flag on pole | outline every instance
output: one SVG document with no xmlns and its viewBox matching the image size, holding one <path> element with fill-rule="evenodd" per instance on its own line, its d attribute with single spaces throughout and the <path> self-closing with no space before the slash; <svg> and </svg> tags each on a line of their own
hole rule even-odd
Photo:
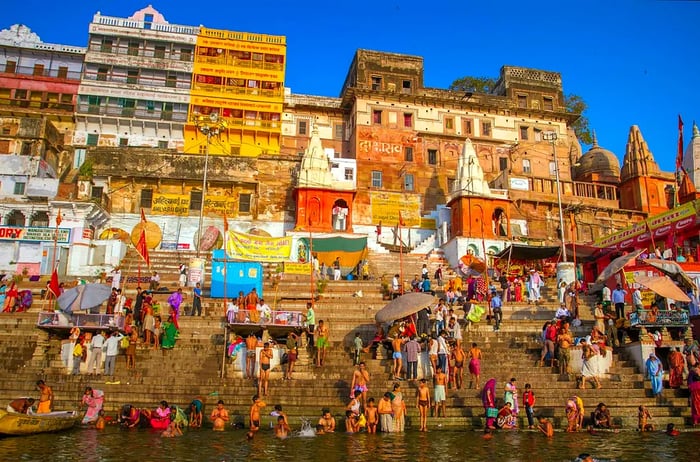
<svg viewBox="0 0 700 462">
<path fill-rule="evenodd" d="M 136 250 L 137 252 L 148 266 L 150 267 L 150 261 L 147 243 L 146 238 L 145 228 L 142 228 L 139 239 L 136 246 Z"/>
<path fill-rule="evenodd" d="M 58 212 L 56 218 L 56 228 L 58 228 L 62 222 L 62 216 L 60 208 L 59 207 Z"/>
<path fill-rule="evenodd" d="M 58 298 L 60 294 L 60 285 L 56 268 L 54 268 L 48 285 L 48 289 L 52 294 L 53 292 L 54 297 Z"/>
<path fill-rule="evenodd" d="M 678 172 L 683 169 L 682 165 L 683 161 L 683 122 L 679 113 L 678 118 L 678 151 L 676 161 L 676 171 Z"/>
<path fill-rule="evenodd" d="M 402 216 L 402 212 L 400 210 L 399 212 L 399 226 L 405 226 L 405 224 L 404 220 Z"/>
<path fill-rule="evenodd" d="M 226 212 L 226 211 L 224 211 L 223 216 L 223 222 L 224 236 L 224 240 L 228 232 L 229 228 Z"/>
<path fill-rule="evenodd" d="M 143 208 L 141 208 L 141 222 L 147 222 Z"/>
</svg>

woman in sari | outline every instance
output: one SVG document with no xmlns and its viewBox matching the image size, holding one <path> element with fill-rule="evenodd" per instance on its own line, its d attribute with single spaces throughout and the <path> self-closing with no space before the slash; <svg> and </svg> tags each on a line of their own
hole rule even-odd
<svg viewBox="0 0 700 462">
<path fill-rule="evenodd" d="M 9 313 L 14 311 L 17 300 L 18 294 L 18 290 L 14 281 L 10 286 L 6 291 L 5 295 L 5 299 L 3 307 L 3 312 Z"/>
<path fill-rule="evenodd" d="M 577 401 L 576 397 L 572 397 L 567 400 L 565 409 L 567 424 L 566 432 L 575 432 L 578 430 L 579 414 L 580 412 L 578 408 Z"/>
<path fill-rule="evenodd" d="M 150 421 L 151 425 L 154 429 L 163 430 L 167 428 L 170 424 L 170 420 L 171 410 L 166 401 L 161 401 L 158 408 L 154 411 L 150 413 Z"/>
<path fill-rule="evenodd" d="M 173 322 L 172 316 L 169 316 L 167 320 L 161 324 L 162 338 L 161 345 L 163 349 L 170 349 L 174 348 L 176 339 L 177 330 Z"/>
<path fill-rule="evenodd" d="M 82 422 L 84 425 L 96 422 L 99 416 L 99 413 L 102 409 L 104 401 L 104 393 L 100 390 L 95 390 L 90 387 L 87 387 L 82 398 L 81 406 L 83 405 L 87 406 L 87 410 Z"/>
<path fill-rule="evenodd" d="M 693 426 L 700 424 L 700 373 L 696 367 L 690 370 L 687 381 L 688 383 L 688 388 L 690 392 L 689 402 L 691 410 L 691 417 Z"/>
<path fill-rule="evenodd" d="M 506 402 L 502 408 L 498 412 L 496 422 L 496 426 L 501 429 L 513 429 L 517 427 L 517 422 L 511 406 L 511 402 Z"/>
<path fill-rule="evenodd" d="M 519 413 L 518 398 L 515 378 L 511 378 L 509 382 L 505 386 L 504 401 L 511 404 L 511 408 L 513 415 L 517 415 Z"/>
<path fill-rule="evenodd" d="M 660 395 L 662 391 L 663 387 L 663 368 L 661 363 L 654 353 L 651 353 L 648 358 L 645 364 L 647 374 L 651 382 L 652 393 L 655 398 Z"/>
<path fill-rule="evenodd" d="M 683 375 L 685 363 L 685 359 L 680 351 L 680 348 L 677 348 L 671 352 L 668 357 L 669 367 L 669 388 L 680 388 L 683 379 Z"/>
<path fill-rule="evenodd" d="M 522 302 L 522 295 L 523 297 L 522 290 L 523 286 L 521 281 L 519 278 L 515 278 L 513 282 L 514 286 L 514 301 L 517 302 Z"/>
<path fill-rule="evenodd" d="M 482 392 L 482 401 L 486 416 L 486 427 L 490 429 L 495 429 L 495 419 L 497 416 L 498 411 L 496 407 L 495 395 L 496 379 L 491 377 L 486 383 Z"/>
</svg>

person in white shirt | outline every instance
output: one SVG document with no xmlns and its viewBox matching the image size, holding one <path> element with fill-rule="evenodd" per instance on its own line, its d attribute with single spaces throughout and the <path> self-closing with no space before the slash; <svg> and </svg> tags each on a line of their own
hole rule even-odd
<svg viewBox="0 0 700 462">
<path fill-rule="evenodd" d="M 111 274 L 112 278 L 112 282 L 111 287 L 116 289 L 120 289 L 121 276 L 121 272 L 119 268 L 117 267 L 112 270 Z"/>
<path fill-rule="evenodd" d="M 399 274 L 395 274 L 392 280 L 392 299 L 397 297 L 402 294 L 400 294 L 400 289 Z"/>
<path fill-rule="evenodd" d="M 100 375 L 98 369 L 101 365 L 102 354 L 102 350 L 105 342 L 105 339 L 101 332 L 97 332 L 92 338 L 90 344 L 90 355 L 86 370 L 92 375 Z"/>
<path fill-rule="evenodd" d="M 117 289 L 117 302 L 115 306 L 115 314 L 123 315 L 124 308 L 126 301 L 126 296 L 122 294 L 122 290 L 121 289 Z"/>
<path fill-rule="evenodd" d="M 641 292 L 639 288 L 638 287 L 633 291 L 632 296 L 632 303 L 635 310 L 642 310 L 643 308 L 643 302 Z"/>
<path fill-rule="evenodd" d="M 115 370 L 116 358 L 119 352 L 119 342 L 124 336 L 118 332 L 113 332 L 107 339 L 104 344 L 106 357 L 105 362 L 105 368 L 104 372 L 105 376 L 109 376 L 113 377 Z"/>
<path fill-rule="evenodd" d="M 611 292 L 610 288 L 606 285 L 605 284 L 602 290 L 602 301 L 604 309 L 609 309 L 612 303 Z"/>
<path fill-rule="evenodd" d="M 256 308 L 257 308 L 260 313 L 260 319 L 261 323 L 267 323 L 271 322 L 272 318 L 272 311 L 269 305 L 265 303 L 264 299 L 261 298 Z"/>
<path fill-rule="evenodd" d="M 236 322 L 236 315 L 238 312 L 238 306 L 231 300 L 229 300 L 227 307 L 227 309 L 226 316 L 229 323 L 233 323 Z"/>
</svg>

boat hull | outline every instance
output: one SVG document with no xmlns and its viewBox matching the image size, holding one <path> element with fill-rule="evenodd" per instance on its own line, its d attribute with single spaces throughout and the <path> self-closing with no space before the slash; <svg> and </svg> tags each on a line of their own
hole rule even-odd
<svg viewBox="0 0 700 462">
<path fill-rule="evenodd" d="M 47 414 L 22 414 L 0 410 L 0 435 L 11 435 L 15 436 L 60 431 L 73 427 L 79 421 L 81 417 L 76 411 L 64 411 L 54 412 Z"/>
</svg>

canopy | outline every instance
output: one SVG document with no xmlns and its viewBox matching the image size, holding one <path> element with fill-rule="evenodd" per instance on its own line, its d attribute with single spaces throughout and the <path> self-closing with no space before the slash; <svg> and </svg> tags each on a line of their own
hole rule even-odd
<svg viewBox="0 0 700 462">
<path fill-rule="evenodd" d="M 653 258 L 643 260 L 644 262 L 661 271 L 667 275 L 672 277 L 678 277 L 680 282 L 686 287 L 692 289 L 697 289 L 697 286 L 679 264 L 671 260 L 665 260 Z"/>
<path fill-rule="evenodd" d="M 597 283 L 604 282 L 611 277 L 621 270 L 626 264 L 635 259 L 645 250 L 643 249 L 639 249 L 627 254 L 621 256 L 611 261 L 607 267 L 600 273 L 595 282 Z"/>
<path fill-rule="evenodd" d="M 435 298 L 432 294 L 416 292 L 412 292 L 403 295 L 393 300 L 375 314 L 375 320 L 378 322 L 387 322 L 406 317 L 411 315 L 419 311 L 423 308 L 433 303 Z"/>
<path fill-rule="evenodd" d="M 71 313 L 75 310 L 86 310 L 101 305 L 104 301 L 108 299 L 111 293 L 111 287 L 104 284 L 91 283 L 89 284 L 81 284 L 71 289 L 67 290 L 58 297 L 57 301 L 60 308 L 66 313 Z"/>
<path fill-rule="evenodd" d="M 512 244 L 493 256 L 496 258 L 509 258 L 517 260 L 538 260 L 553 257 L 559 255 L 560 251 L 560 246 L 531 246 L 519 244 Z"/>
<path fill-rule="evenodd" d="M 635 276 L 635 281 L 645 287 L 657 294 L 663 297 L 672 299 L 676 301 L 685 302 L 690 302 L 689 298 L 668 276 L 650 277 L 639 275 L 641 276 Z"/>
</svg>

